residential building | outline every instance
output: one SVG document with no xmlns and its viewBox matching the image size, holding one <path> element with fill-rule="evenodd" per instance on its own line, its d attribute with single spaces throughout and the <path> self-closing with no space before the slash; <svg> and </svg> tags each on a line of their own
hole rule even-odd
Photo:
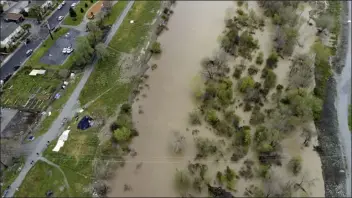
<svg viewBox="0 0 352 198">
<path fill-rule="evenodd" d="M 24 16 L 21 14 L 11 13 L 7 13 L 5 17 L 4 18 L 5 21 L 8 22 L 13 22 L 18 23 L 23 21 L 24 20 Z"/>
<path fill-rule="evenodd" d="M 16 41 L 24 31 L 22 27 L 19 25 L 13 22 L 8 22 L 10 23 L 1 23 L 0 30 L 1 28 L 1 47 L 8 47 L 15 43 Z"/>
</svg>

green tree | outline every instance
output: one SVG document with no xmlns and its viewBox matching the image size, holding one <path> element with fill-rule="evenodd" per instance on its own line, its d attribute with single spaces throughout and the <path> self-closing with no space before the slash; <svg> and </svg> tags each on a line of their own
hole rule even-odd
<svg viewBox="0 0 352 198">
<path fill-rule="evenodd" d="M 80 10 L 81 13 L 84 13 L 84 9 L 82 7 Z"/>
<path fill-rule="evenodd" d="M 87 38 L 88 36 L 88 39 L 91 45 L 94 46 L 102 39 L 102 36 L 103 34 L 101 30 L 97 24 L 96 22 L 92 21 L 91 21 L 87 23 L 87 28 L 89 32 Z"/>
<path fill-rule="evenodd" d="M 86 3 L 85 2 L 85 7 L 88 8 L 88 4 Z"/>
<path fill-rule="evenodd" d="M 70 6 L 69 13 L 70 17 L 72 18 L 76 18 L 77 16 L 77 14 L 75 10 L 71 7 Z"/>
<path fill-rule="evenodd" d="M 237 86 L 238 86 L 239 91 L 243 93 L 247 91 L 249 88 L 253 88 L 255 83 L 253 79 L 251 78 L 253 77 L 247 76 L 242 78 L 239 81 Z"/>
<path fill-rule="evenodd" d="M 109 52 L 106 47 L 105 44 L 102 43 L 98 43 L 95 47 L 95 49 L 97 56 L 99 59 L 106 60 L 109 56 L 110 55 Z"/>
<path fill-rule="evenodd" d="M 1 15 L 4 11 L 3 6 L 3 4 L 0 4 L 0 13 Z"/>
<path fill-rule="evenodd" d="M 267 74 L 264 81 L 264 87 L 270 89 L 275 87 L 276 85 L 277 77 L 275 73 L 270 69 L 267 69 Z"/>
<path fill-rule="evenodd" d="M 123 142 L 128 141 L 131 137 L 131 130 L 126 127 L 123 127 L 115 130 L 113 135 L 115 139 L 119 142 Z"/>
<path fill-rule="evenodd" d="M 76 39 L 77 43 L 77 47 L 75 51 L 74 58 L 75 56 L 75 61 L 76 65 L 84 65 L 88 63 L 91 59 L 91 56 L 94 50 L 93 49 L 89 43 L 87 37 L 79 37 Z"/>
<path fill-rule="evenodd" d="M 154 42 L 151 47 L 150 51 L 155 54 L 160 54 L 162 52 L 160 43 L 158 42 Z"/>
<path fill-rule="evenodd" d="M 39 21 L 42 21 L 43 20 L 41 7 L 38 5 L 33 5 L 33 7 L 31 7 L 29 11 L 29 15 L 32 16 L 37 17 L 35 18 Z"/>
</svg>

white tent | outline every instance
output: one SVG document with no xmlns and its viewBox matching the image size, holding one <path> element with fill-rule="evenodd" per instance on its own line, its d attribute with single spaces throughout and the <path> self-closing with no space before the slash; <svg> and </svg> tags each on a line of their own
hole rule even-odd
<svg viewBox="0 0 352 198">
<path fill-rule="evenodd" d="M 67 141 L 70 130 L 65 130 L 61 135 L 58 140 L 57 144 L 56 145 L 52 151 L 57 152 L 62 148 L 60 147 L 63 147 L 65 141 Z"/>
<path fill-rule="evenodd" d="M 37 74 L 44 75 L 46 72 L 46 70 L 39 70 L 33 69 L 30 73 L 29 75 L 32 76 L 36 76 Z"/>
</svg>

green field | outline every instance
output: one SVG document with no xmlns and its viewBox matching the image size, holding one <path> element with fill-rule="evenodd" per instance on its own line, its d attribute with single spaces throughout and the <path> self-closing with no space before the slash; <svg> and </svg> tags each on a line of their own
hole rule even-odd
<svg viewBox="0 0 352 198">
<path fill-rule="evenodd" d="M 1 173 L 2 177 L 2 181 L 3 185 L 1 188 L 1 196 L 5 190 L 7 186 L 11 185 L 12 183 L 16 178 L 20 172 L 20 171 L 24 164 L 24 158 L 20 158 L 20 159 L 11 166 L 10 166 Z"/>
<path fill-rule="evenodd" d="M 69 25 L 76 26 L 80 24 L 83 20 L 83 17 L 84 19 L 86 13 L 89 9 L 96 1 L 97 0 L 94 0 L 92 4 L 91 1 L 81 1 L 78 3 L 77 4 L 74 9 L 77 15 L 75 18 L 70 17 L 69 13 L 67 17 L 66 16 L 63 22 L 64 25 Z M 81 7 L 84 11 L 82 14 L 81 9 Z M 85 7 L 85 4 L 89 5 L 87 6 L 89 7 Z"/>
<path fill-rule="evenodd" d="M 87 130 L 81 131 L 76 128 L 77 122 L 73 121 L 70 123 L 71 129 L 68 139 L 58 153 L 51 150 L 56 146 L 57 140 L 52 142 L 48 147 L 44 154 L 47 159 L 60 166 L 65 173 L 71 188 L 69 193 L 74 197 L 85 197 L 90 195 L 83 192 L 91 182 L 93 165 L 92 162 L 95 156 L 96 150 L 98 146 L 99 142 L 96 132 L 97 128 L 93 127 Z"/>
<path fill-rule="evenodd" d="M 44 110 L 46 106 L 50 103 L 50 99 L 53 94 L 60 84 L 62 83 L 66 76 L 58 71 L 54 70 L 47 70 L 45 75 L 29 76 L 29 74 L 32 70 L 32 68 L 28 66 L 25 66 L 4 86 L 4 91 L 2 95 L 1 100 L 3 106 L 12 107 L 22 107 L 31 109 Z"/>
<path fill-rule="evenodd" d="M 110 15 L 107 16 L 104 20 L 104 25 L 113 25 L 114 23 L 120 15 L 128 3 L 128 1 L 118 1 L 117 4 L 116 2 L 112 8 Z"/>
<path fill-rule="evenodd" d="M 66 187 L 64 181 L 64 177 L 60 170 L 55 167 L 48 164 L 46 162 L 38 161 L 32 169 L 28 173 L 19 189 L 20 190 L 15 193 L 15 197 L 46 197 L 46 192 L 50 190 L 53 191 L 55 197 L 68 197 L 69 195 L 68 189 Z"/>
<path fill-rule="evenodd" d="M 123 84 L 118 81 L 120 74 L 120 68 L 119 63 L 121 54 L 111 49 L 111 56 L 105 61 L 100 60 L 81 93 L 80 98 L 81 105 L 93 100 L 103 93 L 105 97 L 101 97 L 91 105 L 90 111 L 94 111 L 94 108 L 100 111 L 106 112 L 106 116 L 110 116 L 115 112 L 117 107 L 122 101 L 126 101 L 131 90 L 131 85 L 127 84 Z M 150 24 L 156 16 L 156 13 L 160 6 L 160 2 L 156 1 L 136 1 L 121 25 L 118 31 L 113 38 L 109 45 L 112 48 L 122 52 L 133 53 L 133 49 L 136 49 L 141 46 L 145 42 L 150 30 Z M 130 20 L 135 20 L 135 24 L 130 24 Z"/>
</svg>

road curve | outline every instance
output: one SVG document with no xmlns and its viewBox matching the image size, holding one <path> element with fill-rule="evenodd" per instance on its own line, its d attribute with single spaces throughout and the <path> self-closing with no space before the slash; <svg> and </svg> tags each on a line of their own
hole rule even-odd
<svg viewBox="0 0 352 198">
<path fill-rule="evenodd" d="M 74 107 L 78 100 L 80 93 L 92 72 L 97 61 L 96 59 L 91 65 L 87 66 L 85 70 L 82 78 L 72 94 L 58 117 L 53 123 L 48 131 L 43 136 L 41 140 L 37 145 L 34 151 L 30 154 L 26 160 L 26 162 L 21 171 L 15 180 L 12 184 L 6 197 L 14 197 L 15 189 L 19 187 L 23 181 L 25 177 L 33 165 L 30 164 L 33 159 L 34 163 L 38 160 L 40 160 L 40 156 L 35 153 L 41 154 L 47 147 L 47 141 L 51 141 L 56 139 L 60 133 L 61 123 L 64 118 L 72 118 L 75 112 Z M 109 43 L 113 36 L 117 31 L 122 23 L 127 14 L 133 5 L 134 1 L 130 1 L 120 16 L 111 29 L 109 33 L 105 42 L 106 46 Z"/>
</svg>

